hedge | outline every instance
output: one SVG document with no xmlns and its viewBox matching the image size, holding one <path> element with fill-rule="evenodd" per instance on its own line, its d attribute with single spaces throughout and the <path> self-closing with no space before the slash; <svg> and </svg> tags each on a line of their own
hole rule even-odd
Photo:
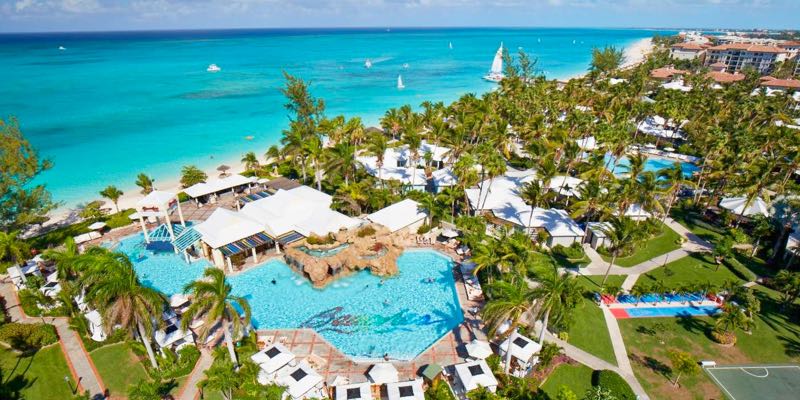
<svg viewBox="0 0 800 400">
<path fill-rule="evenodd" d="M 756 281 L 757 275 L 733 257 L 726 257 L 723 261 L 726 267 L 732 271 L 736 275 L 740 278 L 748 282 Z"/>
<path fill-rule="evenodd" d="M 635 400 L 637 397 L 626 381 L 618 374 L 610 370 L 595 370 L 592 375 L 592 382 L 593 386 L 599 386 L 609 391 L 619 400 Z"/>
<path fill-rule="evenodd" d="M 51 325 L 41 323 L 31 324 L 27 324 L 12 322 L 0 326 L 0 340 L 8 344 L 18 350 L 24 350 L 37 349 L 54 343 L 58 341 L 58 336 L 55 327 Z"/>
</svg>

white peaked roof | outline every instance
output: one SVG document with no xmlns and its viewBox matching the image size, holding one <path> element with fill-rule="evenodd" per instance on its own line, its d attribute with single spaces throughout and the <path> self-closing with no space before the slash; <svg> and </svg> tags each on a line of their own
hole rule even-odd
<svg viewBox="0 0 800 400">
<path fill-rule="evenodd" d="M 374 223 L 387 227 L 390 231 L 394 232 L 425 219 L 427 214 L 416 201 L 410 199 L 406 199 L 388 206 L 367 216 L 367 218 Z"/>
<path fill-rule="evenodd" d="M 264 227 L 241 213 L 222 208 L 217 208 L 207 220 L 194 227 L 197 232 L 200 233 L 204 242 L 213 248 L 218 248 L 223 246 L 259 233 L 264 231 Z"/>
<path fill-rule="evenodd" d="M 287 392 L 292 398 L 297 399 L 301 398 L 307 393 L 323 382 L 323 378 L 317 372 L 313 370 L 307 362 L 303 359 L 296 367 L 284 368 L 280 369 L 277 374 L 276 383 L 287 388 Z"/>
<path fill-rule="evenodd" d="M 372 400 L 371 385 L 368 381 L 363 383 L 336 385 L 335 388 L 335 400 Z"/>
<path fill-rule="evenodd" d="M 397 180 L 405 184 L 412 184 L 422 186 L 426 184 L 426 176 L 423 168 L 411 168 L 411 160 L 412 154 L 406 145 L 387 149 L 383 159 L 383 166 L 379 169 L 377 163 L 377 157 L 371 156 L 360 156 L 356 158 L 369 174 L 384 180 Z M 424 165 L 424 154 L 430 153 L 434 161 L 440 162 L 445 160 L 451 149 L 435 145 L 423 141 L 418 152 L 417 164 Z M 432 178 L 437 186 L 451 186 L 455 184 L 456 178 L 448 168 L 432 172 Z M 399 168 L 398 163 L 406 165 Z"/>
<path fill-rule="evenodd" d="M 580 148 L 585 151 L 592 151 L 597 149 L 598 147 L 596 138 L 593 136 L 589 136 L 581 139 L 574 140 Z"/>
<path fill-rule="evenodd" d="M 588 222 L 586 225 L 587 229 L 591 231 L 595 237 L 600 238 L 606 238 L 607 236 L 606 232 L 612 230 L 613 230 L 613 226 L 608 222 Z"/>
<path fill-rule="evenodd" d="M 422 378 L 404 382 L 390 383 L 386 384 L 387 394 L 388 400 L 425 400 L 424 391 L 422 385 Z"/>
<path fill-rule="evenodd" d="M 250 178 L 237 174 L 233 174 L 222 178 L 213 179 L 206 182 L 202 182 L 191 186 L 185 189 L 184 192 L 191 197 L 194 198 L 231 189 L 240 186 L 255 182 L 256 178 Z"/>
<path fill-rule="evenodd" d="M 472 357 L 479 359 L 485 359 L 493 354 L 493 352 L 488 342 L 476 339 L 471 342 L 465 345 L 468 354 Z"/>
<path fill-rule="evenodd" d="M 728 210 L 737 215 L 751 216 L 752 215 L 760 214 L 764 216 L 769 216 L 769 208 L 765 201 L 759 197 L 754 198 L 745 209 L 745 204 L 747 201 L 747 197 L 733 197 L 731 198 L 724 198 L 720 201 L 719 206 Z M 743 209 L 745 213 L 742 213 Z"/>
<path fill-rule="evenodd" d="M 640 204 L 631 204 L 627 209 L 623 215 L 630 218 L 649 218 L 653 215 L 651 213 L 643 209 Z"/>
<path fill-rule="evenodd" d="M 687 92 L 691 91 L 692 87 L 690 86 L 684 85 L 684 82 L 680 80 L 675 80 L 677 81 L 673 81 L 660 85 L 665 89 L 674 90 L 678 90 L 683 92 Z"/>
<path fill-rule="evenodd" d="M 522 335 L 516 333 L 508 337 L 500 346 L 500 349 L 504 352 L 508 351 L 510 344 L 511 348 L 511 355 L 516 358 L 525 362 L 528 362 L 534 354 L 541 350 L 542 346 L 530 339 Z"/>
<path fill-rule="evenodd" d="M 159 347 L 167 347 L 183 339 L 186 342 L 192 342 L 194 338 L 194 333 L 190 330 L 185 331 L 177 327 L 173 327 L 173 329 L 168 328 L 167 330 L 159 330 L 154 333 L 154 338 Z"/>
<path fill-rule="evenodd" d="M 261 369 L 267 373 L 270 374 L 289 363 L 295 358 L 294 354 L 282 344 L 276 343 L 252 355 L 251 359 L 254 363 L 258 364 Z"/>
<path fill-rule="evenodd" d="M 478 184 L 477 188 L 466 189 L 467 196 L 473 209 L 480 210 L 492 209 L 506 206 L 511 203 L 518 202 L 524 203 L 519 197 L 519 192 L 523 184 L 532 181 L 536 175 L 534 170 L 529 170 L 521 171 L 509 169 L 505 175 L 485 180 Z"/>
<path fill-rule="evenodd" d="M 367 373 L 372 382 L 376 384 L 382 384 L 396 382 L 399 380 L 399 375 L 397 370 L 391 363 L 385 362 L 381 362 L 383 363 L 374 364 Z"/>
<path fill-rule="evenodd" d="M 96 326 L 102 326 L 102 317 L 100 313 L 96 310 L 93 310 L 89 312 L 84 314 L 85 318 L 92 324 Z"/>
<path fill-rule="evenodd" d="M 548 188 L 551 190 L 565 196 L 572 197 L 580 197 L 579 188 L 583 183 L 584 181 L 578 178 L 567 176 L 556 176 L 551 179 Z"/>
<path fill-rule="evenodd" d="M 157 208 L 162 211 L 166 209 L 173 200 L 176 200 L 176 194 L 171 192 L 154 190 L 141 199 L 137 203 L 137 210 L 141 212 L 143 208 Z"/>
<path fill-rule="evenodd" d="M 584 232 L 580 227 L 568 214 L 565 210 L 536 208 L 531 213 L 531 207 L 520 201 L 510 203 L 505 207 L 492 209 L 493 214 L 498 218 L 505 220 L 519 226 L 530 228 L 544 228 L 552 237 L 574 237 L 583 236 Z"/>
<path fill-rule="evenodd" d="M 459 379 L 467 392 L 477 389 L 479 387 L 484 387 L 493 391 L 497 385 L 497 381 L 485 360 L 479 360 L 455 365 L 454 368 Z"/>
<path fill-rule="evenodd" d="M 360 224 L 360 220 L 346 216 L 330 209 L 332 200 L 331 196 L 307 186 L 300 186 L 290 190 L 279 190 L 273 195 L 246 204 L 241 210 L 241 214 L 259 224 L 271 237 L 275 238 L 295 230 L 306 237 L 312 234 L 323 235 L 343 229 L 351 228 Z"/>
</svg>

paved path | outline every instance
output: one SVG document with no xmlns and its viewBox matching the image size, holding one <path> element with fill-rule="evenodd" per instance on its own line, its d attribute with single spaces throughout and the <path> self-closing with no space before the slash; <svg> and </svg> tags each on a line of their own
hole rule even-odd
<svg viewBox="0 0 800 400">
<path fill-rule="evenodd" d="M 630 291 L 638 280 L 640 274 L 631 274 L 627 275 L 621 286 L 622 290 L 629 291 Z"/>
<path fill-rule="evenodd" d="M 194 400 L 198 398 L 200 394 L 198 383 L 205 378 L 204 372 L 209 368 L 210 368 L 213 362 L 213 356 L 211 351 L 205 348 L 201 350 L 201 355 L 194 368 L 184 384 L 183 389 L 176 399 L 181 400 Z"/>
<path fill-rule="evenodd" d="M 604 316 L 614 352 L 617 364 L 621 370 L 633 376 L 633 370 L 629 360 L 622 335 L 618 323 L 616 319 L 607 307 L 601 307 Z"/>
<path fill-rule="evenodd" d="M 77 334 L 69 328 L 68 319 L 48 317 L 40 318 L 34 318 L 24 315 L 18 301 L 16 293 L 10 281 L 4 276 L 0 285 L 0 294 L 4 299 L 7 312 L 12 322 L 29 323 L 28 324 L 46 322 L 55 326 L 59 336 L 61 346 L 74 379 L 79 383 L 81 391 L 88 390 L 92 398 L 101 398 L 105 388 L 90 358 Z"/>
</svg>

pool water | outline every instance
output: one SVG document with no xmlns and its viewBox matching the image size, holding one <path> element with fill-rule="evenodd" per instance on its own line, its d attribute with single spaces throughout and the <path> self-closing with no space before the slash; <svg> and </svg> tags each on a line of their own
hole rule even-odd
<svg viewBox="0 0 800 400">
<path fill-rule="evenodd" d="M 659 170 L 672 167 L 677 161 L 665 158 L 653 156 L 649 156 L 646 161 L 644 167 L 644 171 L 648 172 L 652 172 L 657 174 Z M 614 170 L 614 174 L 618 176 L 629 173 L 630 162 L 626 156 L 621 157 L 617 163 L 616 168 L 614 168 L 614 164 L 615 158 L 609 154 L 606 154 L 604 161 L 609 170 Z M 681 166 L 684 176 L 688 178 L 692 176 L 694 172 L 699 171 L 699 167 L 693 163 L 687 162 L 679 162 Z"/>
<path fill-rule="evenodd" d="M 629 318 L 669 317 L 702 316 L 712 316 L 719 312 L 719 307 L 715 306 L 688 306 L 664 307 L 643 307 L 625 308 L 624 310 Z"/>
<path fill-rule="evenodd" d="M 305 253 L 314 257 L 321 258 L 332 256 L 337 254 L 348 247 L 349 247 L 349 244 L 345 243 L 336 247 L 328 249 L 312 249 L 305 246 L 299 246 L 296 248 Z"/>
<path fill-rule="evenodd" d="M 252 310 L 253 325 L 260 329 L 301 328 L 313 329 L 345 354 L 357 359 L 378 359 L 387 354 L 393 359 L 410 360 L 425 350 L 442 336 L 464 321 L 452 273 L 453 261 L 439 252 L 424 250 L 407 250 L 398 258 L 399 274 L 390 278 L 382 279 L 365 271 L 341 278 L 322 289 L 316 289 L 305 279 L 280 260 L 272 260 L 237 275 L 227 277 L 235 295 L 247 298 Z M 143 284 L 157 289 L 168 295 L 181 292 L 185 285 L 201 277 L 204 269 L 211 266 L 207 260 L 200 260 L 188 265 L 180 255 L 169 253 L 154 256 L 143 248 L 143 236 L 139 234 L 125 239 L 114 249 L 125 252 L 134 262 L 134 267 Z"/>
</svg>

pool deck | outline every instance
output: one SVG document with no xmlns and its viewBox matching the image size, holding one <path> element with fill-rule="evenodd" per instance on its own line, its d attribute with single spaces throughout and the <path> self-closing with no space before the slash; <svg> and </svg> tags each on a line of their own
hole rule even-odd
<svg viewBox="0 0 800 400">
<path fill-rule="evenodd" d="M 307 329 L 281 329 L 277 330 L 258 330 L 258 336 L 274 336 L 276 342 L 281 342 L 289 348 L 298 359 L 308 359 L 317 372 L 321 374 L 327 383 L 331 383 L 337 376 L 345 377 L 354 383 L 367 381 L 366 373 L 370 366 L 384 360 L 354 360 L 341 352 L 313 330 Z M 484 325 L 479 316 L 471 314 L 470 309 L 483 307 L 483 303 L 468 300 L 463 281 L 457 267 L 455 267 L 456 288 L 464 318 L 464 322 L 438 340 L 425 351 L 412 360 L 406 361 L 390 360 L 399 372 L 401 380 L 414 379 L 425 365 L 436 363 L 443 366 L 464 362 L 466 355 L 464 345 L 475 339 L 486 340 Z M 446 254 L 459 261 L 460 257 L 438 246 L 430 247 Z"/>
</svg>

